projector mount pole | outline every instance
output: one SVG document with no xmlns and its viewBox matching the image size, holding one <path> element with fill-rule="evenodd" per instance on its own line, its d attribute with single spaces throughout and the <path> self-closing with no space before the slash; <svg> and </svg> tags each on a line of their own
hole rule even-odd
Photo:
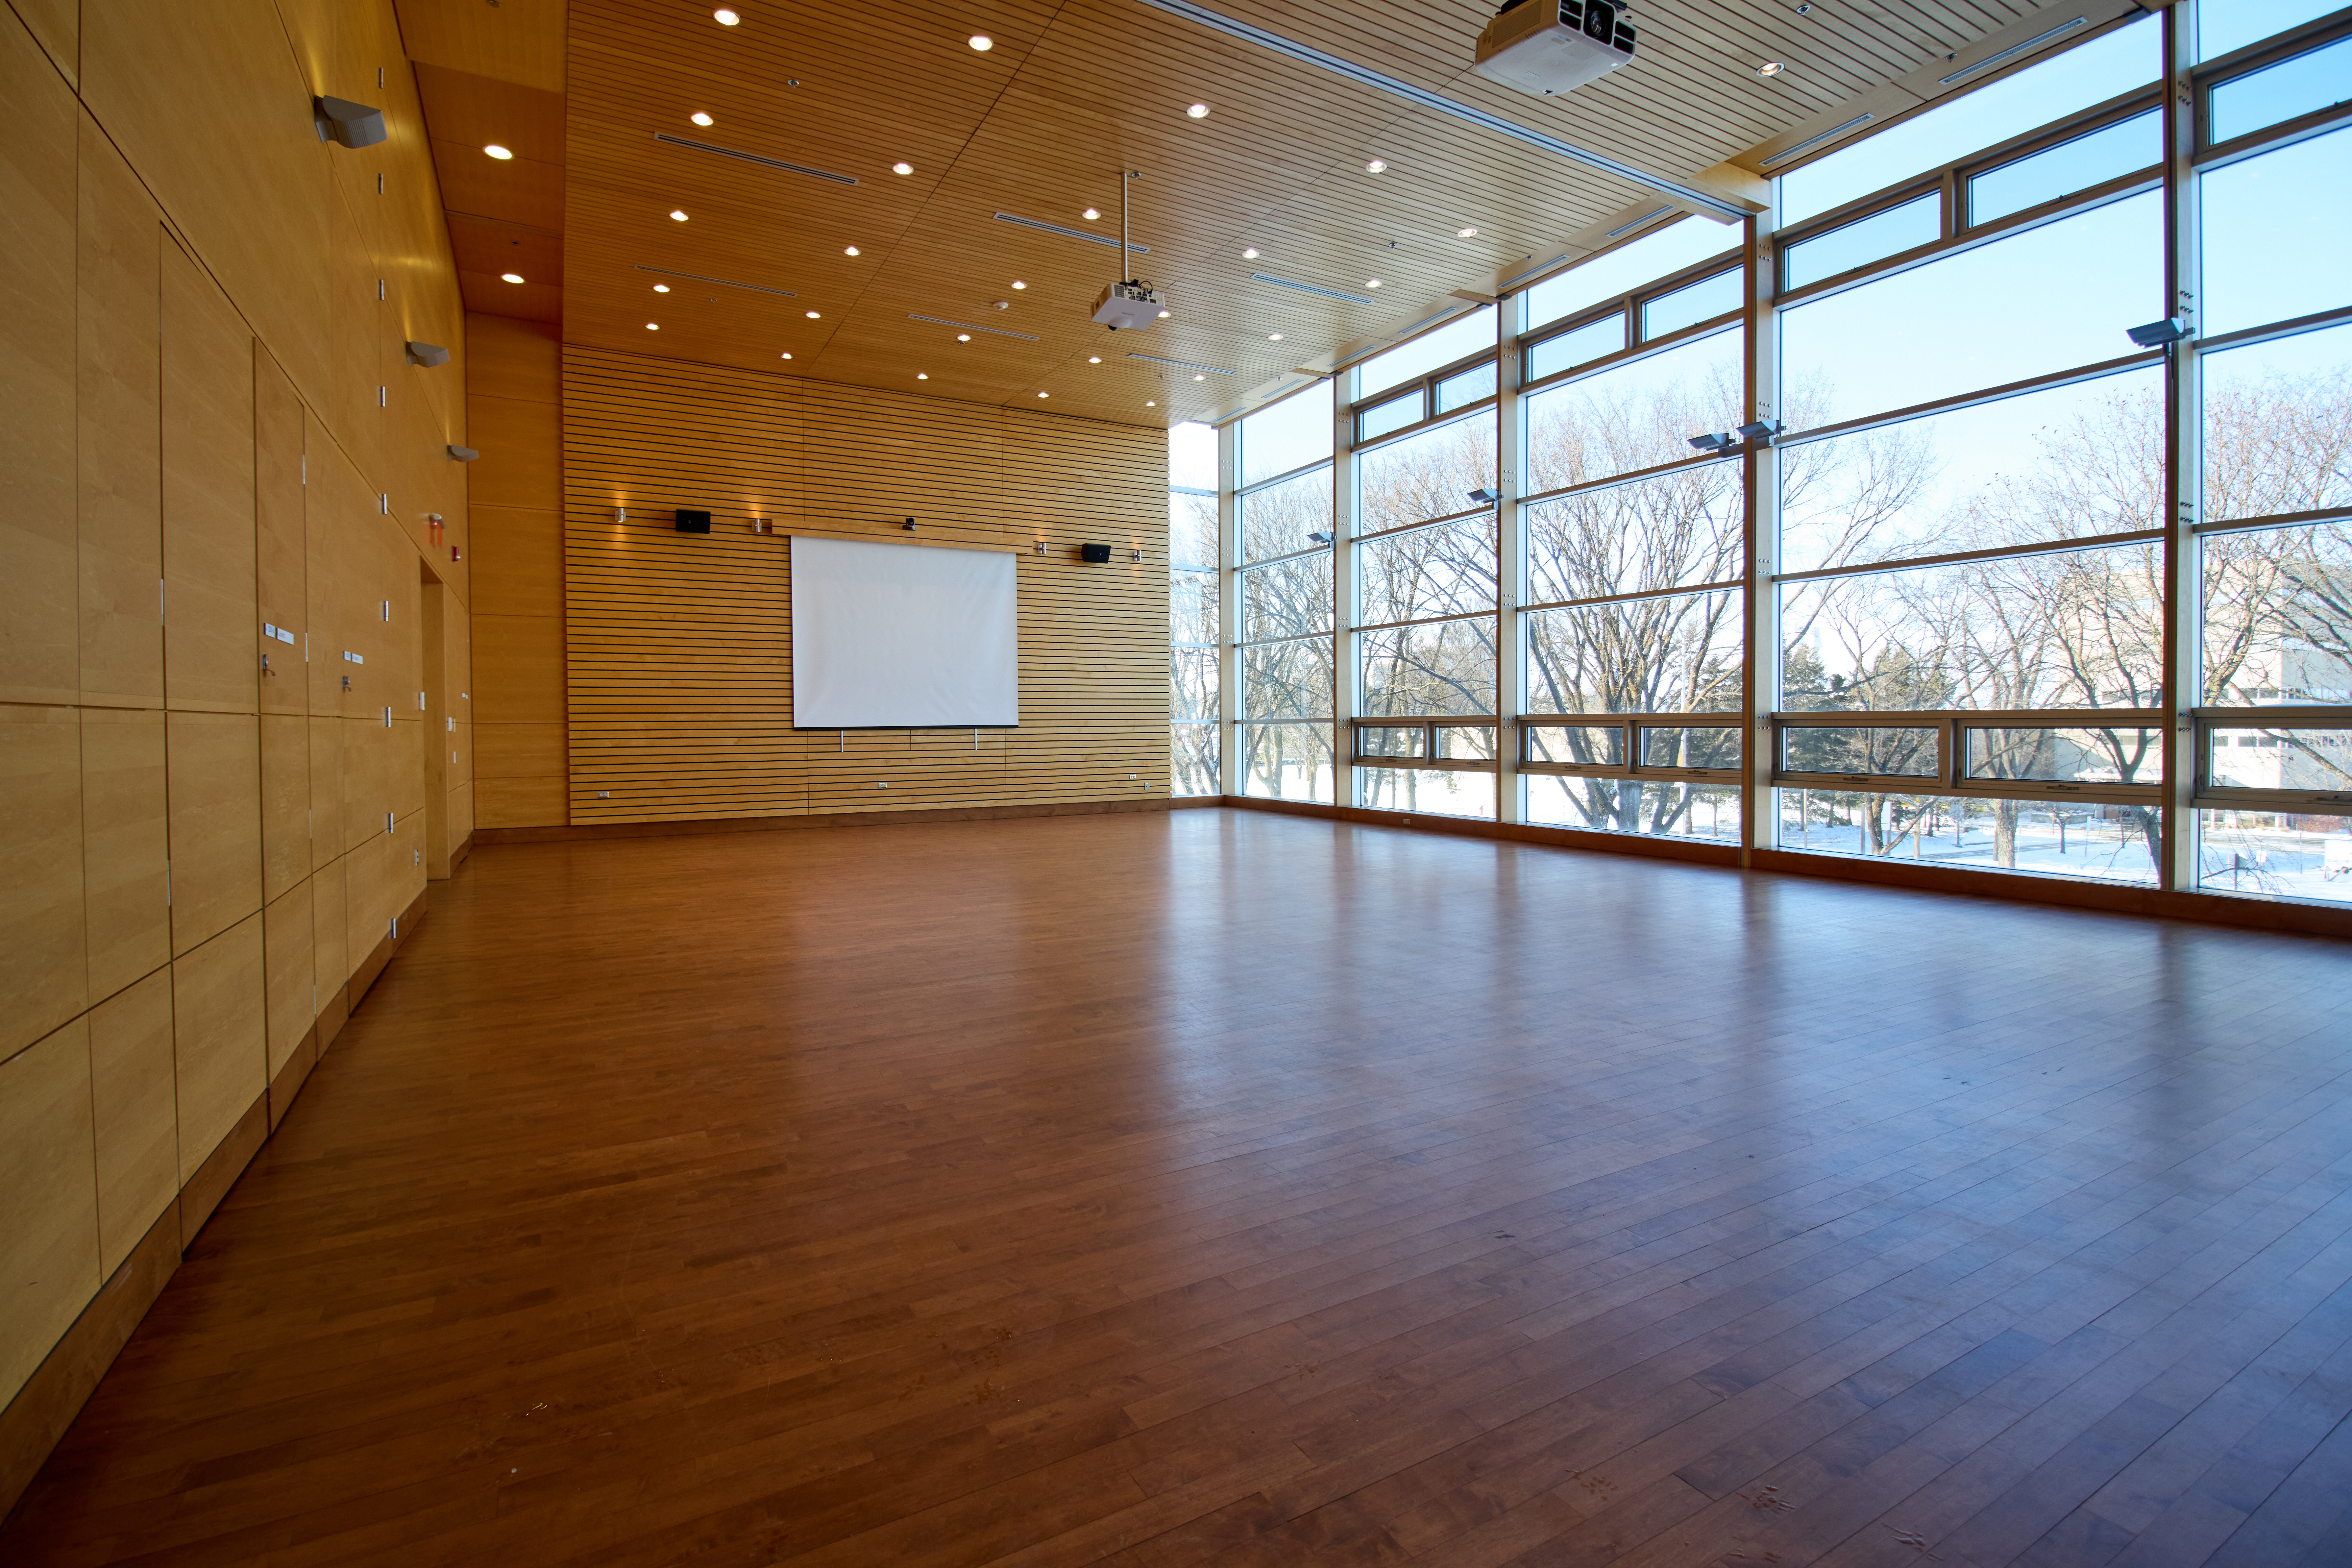
<svg viewBox="0 0 2352 1568">
<path fill-rule="evenodd" d="M 1124 171 L 1122 181 L 1122 233 L 1121 237 L 1122 269 L 1132 272 L 1129 231 L 1129 183 L 1141 175 L 1139 171 Z M 1131 286 L 1139 280 L 1131 275 L 1128 281 Z"/>
</svg>

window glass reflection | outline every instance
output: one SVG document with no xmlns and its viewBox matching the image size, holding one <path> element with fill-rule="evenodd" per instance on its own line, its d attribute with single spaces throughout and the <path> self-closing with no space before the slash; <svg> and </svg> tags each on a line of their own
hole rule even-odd
<svg viewBox="0 0 2352 1568">
<path fill-rule="evenodd" d="M 2293 319 L 2352 303 L 2352 208 L 2342 194 L 2352 189 L 2352 129 L 2346 129 L 2234 163 L 2200 175 L 2205 295 L 2199 331 L 2207 337 L 2251 326 Z"/>
<path fill-rule="evenodd" d="M 1811 283 L 1937 240 L 1941 235 L 1941 195 L 1934 192 L 1788 247 L 1782 253 L 1783 288 L 1791 291 Z"/>
<path fill-rule="evenodd" d="M 1695 457 L 1687 437 L 1699 432 L 1727 430 L 1740 422 L 1743 394 L 1742 331 L 1736 327 L 1648 354 L 1541 392 L 1527 399 L 1528 459 L 1531 490 L 1538 493 Z"/>
<path fill-rule="evenodd" d="M 1969 223 L 1980 225 L 2156 164 L 2162 157 L 2161 113 L 2152 110 L 1974 176 L 1969 183 Z"/>
</svg>

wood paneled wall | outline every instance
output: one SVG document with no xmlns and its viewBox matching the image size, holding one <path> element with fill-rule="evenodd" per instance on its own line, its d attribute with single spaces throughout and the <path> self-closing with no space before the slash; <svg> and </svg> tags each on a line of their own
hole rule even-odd
<svg viewBox="0 0 2352 1568">
<path fill-rule="evenodd" d="M 474 633 L 482 653 L 475 698 L 478 817 L 483 827 L 559 826 L 566 822 L 561 347 L 556 327 L 529 321 L 475 314 L 468 317 L 467 417 L 484 456 L 470 467 L 470 510 L 475 549 Z"/>
<path fill-rule="evenodd" d="M 112 1346 L 57 1351 L 109 1279 L 139 1275 L 124 1322 L 134 1322 L 184 1244 L 261 1141 L 385 953 L 391 928 L 471 830 L 468 618 L 465 472 L 446 449 L 465 440 L 463 319 L 414 90 L 387 0 L 86 0 L 0 9 L 0 468 L 10 479 L 0 624 L 0 1509 L 11 1500 Z M 320 92 L 383 107 L 392 138 L 357 153 L 318 141 L 310 100 Z M 431 371 L 406 363 L 409 339 L 449 346 L 453 363 Z M 427 658 L 424 605 L 431 602 L 438 640 Z"/>
<path fill-rule="evenodd" d="M 567 345 L 563 356 L 564 605 L 572 823 L 593 824 L 1164 798 L 1168 784 L 1166 436 L 1161 431 Z M 906 541 L 909 515 L 919 542 L 1013 549 L 1018 555 L 1022 722 L 1016 731 L 796 731 L 792 728 L 788 542 L 792 530 Z M 710 535 L 677 534 L 672 514 L 681 506 L 712 512 Z M 1110 564 L 1081 563 L 1081 542 L 1110 544 Z M 751 517 L 774 519 L 773 536 L 751 531 Z"/>
</svg>

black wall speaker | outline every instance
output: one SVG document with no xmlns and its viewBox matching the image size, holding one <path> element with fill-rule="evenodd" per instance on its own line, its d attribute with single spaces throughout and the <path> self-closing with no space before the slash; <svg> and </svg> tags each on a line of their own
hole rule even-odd
<svg viewBox="0 0 2352 1568">
<path fill-rule="evenodd" d="M 1110 547 L 1107 544 L 1087 543 L 1081 545 L 1081 557 L 1084 562 L 1094 563 L 1107 563 L 1110 557 Z"/>
<path fill-rule="evenodd" d="M 711 513 L 706 510 L 699 510 L 680 509 L 675 512 L 675 521 L 676 531 L 682 533 L 709 533 L 711 530 Z"/>
</svg>

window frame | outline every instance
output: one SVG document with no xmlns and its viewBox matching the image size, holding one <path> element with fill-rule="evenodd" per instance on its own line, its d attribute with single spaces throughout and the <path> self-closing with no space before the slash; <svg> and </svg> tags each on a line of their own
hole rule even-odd
<svg viewBox="0 0 2352 1568">
<path fill-rule="evenodd" d="M 1748 722 L 1744 710 L 1704 712 L 1648 712 L 1597 714 L 1520 714 L 1516 720 L 1517 772 L 1559 776 L 1613 778 L 1664 783 L 1717 782 L 1738 784 L 1747 782 Z M 1647 764 L 1641 761 L 1641 731 L 1644 729 L 1719 729 L 1730 731 L 1738 739 L 1741 763 L 1728 768 L 1691 768 Z M 1616 729 L 1622 731 L 1624 763 L 1573 763 L 1535 760 L 1530 755 L 1533 731 L 1543 729 Z"/>
<path fill-rule="evenodd" d="M 2168 731 L 2176 720 L 2170 709 L 2089 708 L 2005 710 L 1774 710 L 1768 714 L 1770 788 L 2044 801 L 2060 798 L 2113 805 L 2162 805 L 2167 794 L 2167 783 L 2084 783 L 1976 778 L 1968 774 L 1964 731 L 2007 728 L 2096 729 L 2105 726 Z M 1804 728 L 1936 730 L 1937 770 L 1933 775 L 1796 772 L 1784 767 L 1787 731 Z"/>
</svg>

